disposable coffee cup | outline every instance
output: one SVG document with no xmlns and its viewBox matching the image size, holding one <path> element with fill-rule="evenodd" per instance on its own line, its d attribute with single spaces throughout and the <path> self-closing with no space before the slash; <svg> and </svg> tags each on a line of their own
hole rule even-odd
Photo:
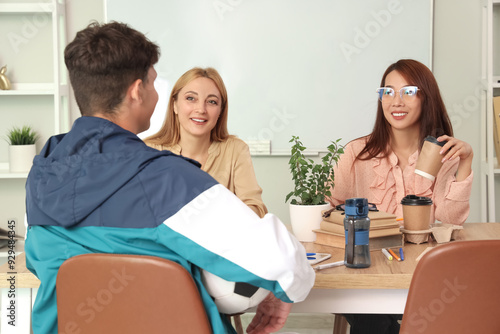
<svg viewBox="0 0 500 334">
<path fill-rule="evenodd" d="M 431 207 L 433 203 L 430 197 L 421 197 L 414 195 L 408 195 L 403 198 L 401 202 L 403 209 L 404 229 L 411 231 L 417 231 L 428 230 L 430 227 L 430 219 Z"/>
<path fill-rule="evenodd" d="M 423 145 L 416 164 L 415 173 L 433 181 L 437 175 L 442 165 L 442 156 L 440 152 L 442 148 L 447 142 L 447 141 L 438 142 L 436 138 L 431 136 L 427 136 L 424 140 L 424 144 Z"/>
</svg>

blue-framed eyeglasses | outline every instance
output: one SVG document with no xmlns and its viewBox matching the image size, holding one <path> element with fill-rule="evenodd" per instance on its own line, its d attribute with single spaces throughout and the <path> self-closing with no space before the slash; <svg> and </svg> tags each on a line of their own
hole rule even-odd
<svg viewBox="0 0 500 334">
<path fill-rule="evenodd" d="M 325 218 L 329 217 L 332 212 L 335 211 L 343 211 L 342 214 L 343 215 L 345 211 L 345 204 L 340 204 L 327 211 L 324 212 L 322 216 Z M 368 207 L 369 211 L 379 212 L 377 211 L 379 211 L 376 205 L 377 204 L 369 203 L 368 202 Z"/>
<path fill-rule="evenodd" d="M 405 86 L 398 91 L 402 101 L 409 102 L 415 99 L 417 92 L 420 89 L 416 86 Z M 388 103 L 393 100 L 395 96 L 395 92 L 393 88 L 387 87 L 381 87 L 377 89 L 377 91 L 379 100 L 383 103 Z"/>
</svg>

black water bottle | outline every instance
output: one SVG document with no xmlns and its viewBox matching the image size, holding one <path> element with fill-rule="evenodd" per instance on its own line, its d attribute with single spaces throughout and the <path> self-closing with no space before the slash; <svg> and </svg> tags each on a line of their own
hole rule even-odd
<svg viewBox="0 0 500 334">
<path fill-rule="evenodd" d="M 370 220 L 368 216 L 368 200 L 365 198 L 352 198 L 345 201 L 345 216 L 344 220 L 345 236 L 345 266 L 353 268 L 365 268 L 370 266 L 371 262 L 369 244 L 369 238 Z"/>
</svg>

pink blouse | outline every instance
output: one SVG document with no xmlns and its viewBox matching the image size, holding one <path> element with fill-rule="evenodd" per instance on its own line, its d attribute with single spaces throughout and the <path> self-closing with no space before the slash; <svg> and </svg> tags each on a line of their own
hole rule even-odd
<svg viewBox="0 0 500 334">
<path fill-rule="evenodd" d="M 455 177 L 458 167 L 459 159 L 444 162 L 434 182 L 414 173 L 415 167 L 419 152 L 417 151 L 410 156 L 407 167 L 403 170 L 398 166 L 398 157 L 392 152 L 386 159 L 374 158 L 367 160 L 355 160 L 358 153 L 364 148 L 366 141 L 366 136 L 352 141 L 345 146 L 344 153 L 334 171 L 335 183 L 330 200 L 334 205 L 344 203 L 346 199 L 357 197 L 367 198 L 370 203 L 376 204 L 378 209 L 386 212 L 395 214 L 399 217 L 403 217 L 401 199 L 407 195 L 412 194 L 429 197 L 434 201 L 431 211 L 431 224 L 436 220 L 444 223 L 460 225 L 464 223 L 468 216 L 470 207 L 469 200 L 471 192 L 473 176 L 472 172 L 465 180 L 458 182 Z"/>
</svg>

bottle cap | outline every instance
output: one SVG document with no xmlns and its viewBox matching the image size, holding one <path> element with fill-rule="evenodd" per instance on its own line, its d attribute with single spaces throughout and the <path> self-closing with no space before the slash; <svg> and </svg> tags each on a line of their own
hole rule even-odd
<svg viewBox="0 0 500 334">
<path fill-rule="evenodd" d="M 352 199 L 347 199 L 345 202 L 345 214 L 351 216 L 355 216 L 366 217 L 368 214 L 369 209 L 368 208 L 368 200 L 365 198 L 350 198 Z"/>
<path fill-rule="evenodd" d="M 430 197 L 421 197 L 414 195 L 408 195 L 404 197 L 401 202 L 402 205 L 432 205 L 433 203 Z"/>
</svg>

